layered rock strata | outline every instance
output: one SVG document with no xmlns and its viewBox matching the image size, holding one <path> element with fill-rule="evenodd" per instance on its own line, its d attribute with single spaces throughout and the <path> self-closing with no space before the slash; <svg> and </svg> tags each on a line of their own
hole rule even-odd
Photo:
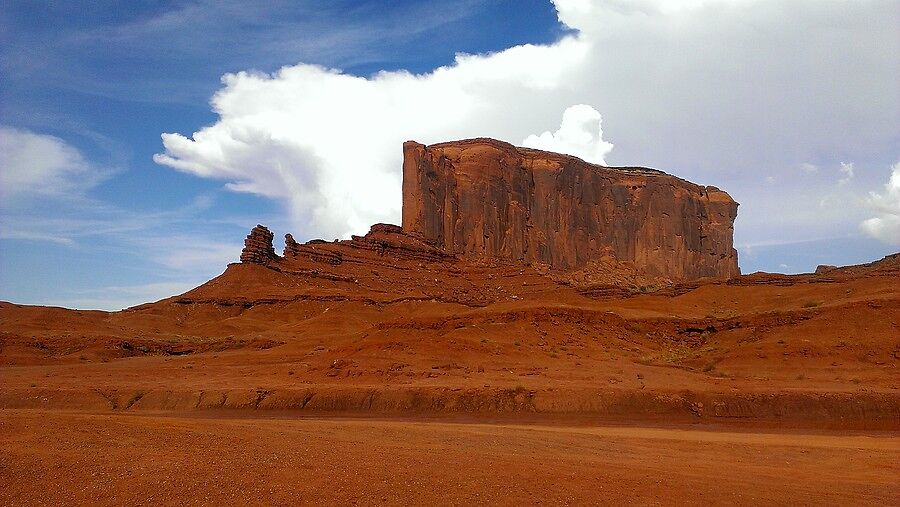
<svg viewBox="0 0 900 507">
<path fill-rule="evenodd" d="M 293 238 L 292 234 L 288 233 L 285 236 L 285 245 L 283 253 L 283 257 L 295 256 L 299 253 L 299 243 Z"/>
<path fill-rule="evenodd" d="M 343 264 L 346 256 L 356 257 L 355 252 L 366 251 L 396 259 L 441 262 L 455 258 L 417 236 L 408 234 L 398 226 L 389 224 L 374 224 L 365 236 L 353 235 L 350 240 L 329 242 L 319 239 L 314 239 L 304 243 L 297 243 L 291 234 L 285 234 L 284 257 L 276 255 L 273 246 L 273 233 L 263 226 L 259 225 L 252 230 L 245 240 L 245 247 L 241 255 L 241 263 L 266 265 L 275 268 L 290 268 L 290 264 L 298 262 L 337 265 Z"/>
<path fill-rule="evenodd" d="M 273 246 L 274 235 L 269 229 L 262 225 L 256 225 L 245 239 L 245 245 L 240 257 L 241 262 L 266 265 L 278 259 Z"/>
<path fill-rule="evenodd" d="M 732 237 L 738 204 L 725 192 L 714 187 L 697 185 L 654 169 L 635 167 L 608 167 L 591 164 L 572 156 L 522 148 L 491 139 L 473 139 L 426 146 L 413 141 L 404 142 L 402 228 L 408 233 L 419 235 L 447 253 L 470 258 L 498 258 L 548 266 L 562 271 L 582 268 L 610 253 L 618 260 L 634 264 L 650 275 L 686 281 L 703 277 L 729 278 L 740 274 Z"/>
</svg>

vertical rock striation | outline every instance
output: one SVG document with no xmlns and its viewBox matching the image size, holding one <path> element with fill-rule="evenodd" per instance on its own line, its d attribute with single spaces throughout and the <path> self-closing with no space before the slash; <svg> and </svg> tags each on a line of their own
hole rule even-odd
<svg viewBox="0 0 900 507">
<path fill-rule="evenodd" d="M 426 146 L 412 141 L 404 142 L 402 227 L 406 232 L 418 234 L 449 253 L 467 257 L 498 258 L 550 265 L 555 270 L 577 270 L 611 252 L 619 261 L 630 262 L 652 275 L 684 280 L 705 277 L 728 278 L 739 274 L 736 252 L 733 247 L 733 225 L 738 205 L 728 194 L 716 188 L 700 186 L 656 170 L 636 167 L 613 168 L 590 164 L 571 156 L 522 148 L 491 139 L 474 139 Z"/>
</svg>

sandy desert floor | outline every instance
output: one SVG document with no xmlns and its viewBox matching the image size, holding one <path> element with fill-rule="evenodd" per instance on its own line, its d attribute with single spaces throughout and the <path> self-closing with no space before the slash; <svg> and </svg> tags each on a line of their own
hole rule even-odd
<svg viewBox="0 0 900 507">
<path fill-rule="evenodd" d="M 307 502 L 346 505 L 399 504 L 520 504 L 575 505 L 625 503 L 647 505 L 892 505 L 900 498 L 900 442 L 895 434 L 875 432 L 761 432 L 746 428 L 599 426 L 577 424 L 511 424 L 506 422 L 320 418 L 224 414 L 120 414 L 6 409 L 0 415 L 0 503 L 6 505 L 49 505 L 78 504 L 129 505 L 292 504 Z"/>
</svg>

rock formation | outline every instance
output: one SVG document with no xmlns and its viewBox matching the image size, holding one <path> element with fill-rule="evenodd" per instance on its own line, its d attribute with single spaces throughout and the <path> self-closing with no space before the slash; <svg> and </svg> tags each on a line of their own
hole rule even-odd
<svg viewBox="0 0 900 507">
<path fill-rule="evenodd" d="M 299 245 L 290 233 L 285 234 L 285 245 L 283 253 L 283 257 L 290 257 L 298 255 L 299 251 Z"/>
<path fill-rule="evenodd" d="M 380 256 L 389 255 L 401 259 L 434 262 L 439 262 L 450 260 L 454 257 L 425 241 L 420 237 L 410 234 L 398 226 L 391 224 L 374 224 L 365 236 L 352 236 L 349 245 L 355 248 L 365 249 L 377 252 Z"/>
<path fill-rule="evenodd" d="M 246 239 L 240 261 L 277 267 L 284 261 L 339 265 L 360 249 L 407 259 L 439 262 L 453 258 L 471 261 L 494 261 L 521 262 L 568 275 L 571 282 L 582 285 L 620 279 L 623 273 L 633 280 L 693 280 L 705 277 L 729 278 L 740 274 L 732 241 L 733 226 L 738 204 L 726 193 L 714 187 L 697 185 L 653 169 L 634 167 L 607 167 L 590 164 L 571 156 L 522 148 L 491 139 L 473 139 L 426 146 L 412 141 L 404 143 L 402 227 L 376 223 L 365 236 L 353 236 L 351 240 L 330 242 L 316 239 L 300 245 L 287 233 L 283 258 L 274 253 L 272 232 L 258 224 Z"/>
<path fill-rule="evenodd" d="M 631 263 L 651 275 L 683 280 L 705 277 L 727 278 L 740 274 L 732 238 L 738 204 L 726 193 L 714 187 L 700 186 L 656 170 L 636 167 L 607 167 L 590 164 L 571 156 L 522 148 L 491 139 L 473 139 L 426 146 L 412 141 L 404 142 L 402 230 L 422 237 L 448 253 L 470 258 L 496 258 L 546 265 L 557 271 L 580 269 L 610 253 L 619 261 Z"/>
<path fill-rule="evenodd" d="M 246 263 L 252 263 L 266 265 L 278 259 L 273 246 L 273 240 L 274 236 L 272 232 L 264 226 L 258 225 L 251 230 L 245 241 L 245 245 L 240 257 L 241 262 Z"/>
<path fill-rule="evenodd" d="M 266 265 L 279 270 L 283 268 L 289 270 L 303 264 L 318 264 L 341 265 L 346 255 L 359 262 L 358 257 L 366 252 L 373 252 L 380 256 L 386 256 L 394 259 L 439 262 L 455 258 L 424 240 L 420 237 L 408 234 L 399 226 L 390 224 L 374 224 L 365 236 L 354 235 L 348 240 L 329 242 L 319 239 L 314 239 L 302 244 L 295 241 L 291 234 L 285 234 L 285 245 L 283 257 L 276 255 L 272 243 L 274 235 L 265 226 L 257 225 L 246 238 L 241 258 L 242 263 Z"/>
</svg>

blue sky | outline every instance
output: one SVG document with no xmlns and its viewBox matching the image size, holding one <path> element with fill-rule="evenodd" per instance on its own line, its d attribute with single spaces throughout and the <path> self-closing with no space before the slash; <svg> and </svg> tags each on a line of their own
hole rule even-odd
<svg viewBox="0 0 900 507">
<path fill-rule="evenodd" d="M 900 190 L 890 186 L 898 159 L 897 14 L 890 2 L 862 1 L 850 4 L 690 1 L 459 1 L 440 2 L 150 2 L 5 2 L 0 9 L 0 137 L 7 158 L 0 158 L 0 299 L 23 303 L 113 309 L 181 292 L 216 275 L 238 257 L 244 234 L 258 222 L 305 239 L 364 232 L 364 223 L 399 220 L 399 140 L 437 141 L 488 134 L 518 144 L 546 132 L 550 145 L 599 162 L 654 166 L 700 183 L 720 185 L 742 203 L 735 235 L 743 271 L 807 272 L 820 263 L 841 264 L 869 261 L 900 249 L 900 234 L 895 227 Z M 578 138 L 567 139 L 563 112 L 580 103 L 588 116 L 571 116 Z"/>
</svg>

